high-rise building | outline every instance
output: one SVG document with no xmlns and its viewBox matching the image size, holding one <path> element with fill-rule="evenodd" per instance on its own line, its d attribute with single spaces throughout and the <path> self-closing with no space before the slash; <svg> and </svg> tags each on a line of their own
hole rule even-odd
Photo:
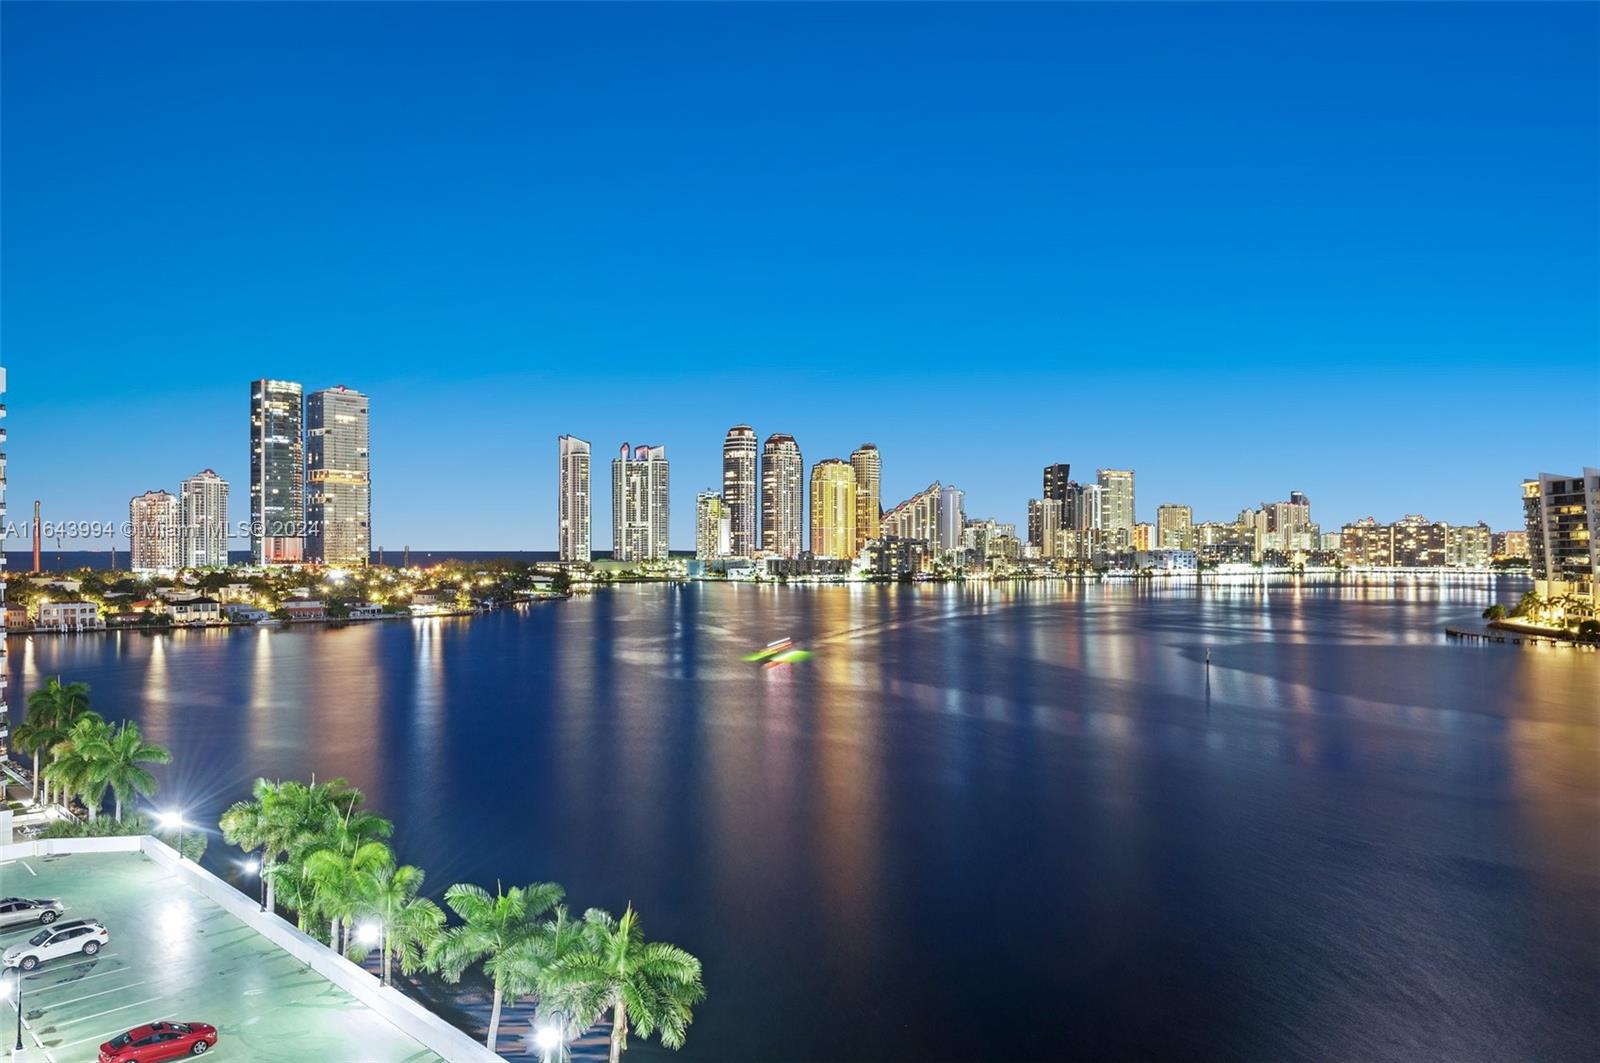
<svg viewBox="0 0 1600 1063">
<path fill-rule="evenodd" d="M 1404 568 L 1429 568 L 1444 567 L 1447 559 L 1448 527 L 1444 522 L 1428 521 L 1423 515 L 1408 515 L 1392 525 L 1393 547 L 1393 565 Z"/>
<path fill-rule="evenodd" d="M 307 516 L 306 559 L 329 565 L 358 566 L 369 564 L 371 552 L 370 504 L 371 493 L 368 395 L 340 386 L 311 393 L 306 398 Z"/>
<path fill-rule="evenodd" d="M 178 498 L 163 490 L 154 490 L 130 499 L 130 561 L 132 571 L 139 574 L 171 575 L 177 571 L 179 559 L 179 513 Z"/>
<path fill-rule="evenodd" d="M 1096 482 L 1102 491 L 1102 508 L 1100 526 L 1106 548 L 1112 550 L 1126 550 L 1131 548 L 1136 520 L 1134 479 L 1134 470 L 1098 469 Z"/>
<path fill-rule="evenodd" d="M 764 442 L 761 463 L 761 545 L 766 554 L 788 558 L 798 558 L 804 549 L 804 466 L 801 452 L 795 439 L 788 434 L 773 434 Z"/>
<path fill-rule="evenodd" d="M 723 483 L 722 494 L 730 524 L 730 556 L 752 557 L 761 544 L 759 531 L 761 508 L 758 492 L 758 448 L 757 435 L 751 426 L 742 424 L 728 429 L 723 446 Z"/>
<path fill-rule="evenodd" d="M 1156 546 L 1163 549 L 1192 549 L 1194 545 L 1192 531 L 1193 522 L 1191 506 L 1169 503 L 1158 506 L 1155 527 Z"/>
<path fill-rule="evenodd" d="M 1568 594 L 1594 601 L 1600 581 L 1600 469 L 1585 467 L 1581 476 L 1542 473 L 1522 484 L 1528 553 L 1536 592 L 1546 599 Z"/>
<path fill-rule="evenodd" d="M 182 481 L 180 488 L 179 505 L 180 538 L 179 561 L 183 568 L 225 567 L 228 563 L 228 505 L 229 483 L 209 468 Z"/>
<path fill-rule="evenodd" d="M 570 435 L 563 435 L 558 438 L 559 462 L 558 535 L 559 559 L 564 562 L 588 563 L 592 556 L 591 519 L 591 446 L 589 442 Z"/>
<path fill-rule="evenodd" d="M 1275 554 L 1285 558 L 1316 551 L 1320 548 L 1320 527 L 1311 521 L 1309 500 L 1302 492 L 1290 492 L 1289 500 L 1262 504 L 1254 516 L 1257 531 L 1256 560 L 1261 560 L 1265 555 Z"/>
<path fill-rule="evenodd" d="M 881 508 L 880 479 L 881 475 L 881 458 L 877 447 L 871 443 L 866 443 L 851 453 L 850 463 L 854 470 L 856 487 L 855 538 L 855 554 L 860 556 L 867 542 L 880 536 Z"/>
<path fill-rule="evenodd" d="M 1057 463 L 1044 466 L 1042 481 L 1042 498 L 1052 499 L 1065 505 L 1072 482 L 1070 478 L 1070 463 Z"/>
<path fill-rule="evenodd" d="M 1493 533 L 1491 544 L 1493 559 L 1525 559 L 1529 557 L 1528 533 L 1525 529 Z"/>
<path fill-rule="evenodd" d="M 942 485 L 937 480 L 926 488 L 885 512 L 881 521 L 881 535 L 925 543 L 931 548 L 937 546 L 939 534 L 940 504 Z"/>
<path fill-rule="evenodd" d="M 1344 565 L 1352 567 L 1392 567 L 1394 560 L 1392 527 L 1385 525 L 1380 525 L 1373 516 L 1346 524 L 1341 528 L 1340 560 Z"/>
<path fill-rule="evenodd" d="M 1147 522 L 1135 523 L 1132 544 L 1133 550 L 1148 552 L 1152 550 L 1156 537 L 1156 526 Z"/>
<path fill-rule="evenodd" d="M 698 493 L 696 497 L 696 558 L 700 560 L 710 560 L 729 556 L 731 547 L 731 521 L 725 501 L 717 491 L 707 490 Z"/>
<path fill-rule="evenodd" d="M 831 457 L 813 465 L 810 485 L 811 499 L 811 551 L 816 557 L 837 558 L 854 558 L 857 554 L 857 484 L 853 464 Z"/>
<path fill-rule="evenodd" d="M 1446 565 L 1454 568 L 1485 569 L 1489 567 L 1492 559 L 1491 543 L 1492 534 L 1487 524 L 1481 521 L 1474 525 L 1450 526 L 1447 530 Z"/>
<path fill-rule="evenodd" d="M 1099 536 L 1105 525 L 1104 508 L 1105 490 L 1100 484 L 1084 484 L 1075 493 L 1075 530 L 1086 533 L 1092 539 Z"/>
<path fill-rule="evenodd" d="M 620 561 L 665 560 L 669 557 L 669 465 L 663 447 L 643 445 L 631 449 L 625 442 L 612 463 L 613 495 L 613 559 Z"/>
<path fill-rule="evenodd" d="M 1060 500 L 1050 497 L 1029 500 L 1028 517 L 1029 542 L 1038 548 L 1040 557 L 1050 558 L 1061 556 L 1061 539 L 1063 504 Z"/>
<path fill-rule="evenodd" d="M 251 383 L 251 453 L 250 508 L 252 561 L 257 564 L 297 563 L 304 559 L 306 525 L 304 498 L 305 456 L 303 438 L 303 390 L 300 383 L 263 379 Z"/>
<path fill-rule="evenodd" d="M 964 492 L 950 484 L 942 488 L 939 498 L 938 547 L 941 553 L 948 553 L 962 548 L 963 536 L 966 520 L 964 510 Z"/>
</svg>

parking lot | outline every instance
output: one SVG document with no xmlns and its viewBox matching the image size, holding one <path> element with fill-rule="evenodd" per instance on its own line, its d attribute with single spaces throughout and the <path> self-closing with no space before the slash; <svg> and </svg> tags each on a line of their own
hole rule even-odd
<svg viewBox="0 0 1600 1063">
<path fill-rule="evenodd" d="M 99 1044 L 131 1026 L 159 1019 L 208 1022 L 219 1028 L 220 1040 L 206 1058 L 224 1061 L 431 1061 L 441 1059 L 350 995 L 304 965 L 142 853 L 83 853 L 0 863 L 0 896 L 59 897 L 68 908 L 61 919 L 96 918 L 109 928 L 110 944 L 94 959 L 59 959 L 24 977 L 24 1060 L 71 1063 L 95 1059 Z M 0 1046 L 9 1047 L 14 1038 L 15 997 L 0 1001 Z M 25 940 L 39 927 L 27 926 L 0 932 L 0 950 Z M 10 970 L 2 978 L 10 986 L 18 972 Z"/>
</svg>

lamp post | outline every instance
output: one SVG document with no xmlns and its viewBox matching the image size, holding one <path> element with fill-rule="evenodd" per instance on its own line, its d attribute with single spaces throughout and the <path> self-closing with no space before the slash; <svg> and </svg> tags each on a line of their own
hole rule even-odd
<svg viewBox="0 0 1600 1063">
<path fill-rule="evenodd" d="M 23 972 L 20 966 L 14 966 L 9 969 L 14 971 L 16 976 L 16 1030 L 15 1043 L 13 1051 L 14 1058 L 19 1058 L 23 1050 L 22 1031 L 23 1001 Z M 3 975 L 0 975 L 0 999 L 10 995 L 10 987 L 3 983 Z"/>
<path fill-rule="evenodd" d="M 243 865 L 244 870 L 249 874 L 255 874 L 258 878 L 258 896 L 261 913 L 266 911 L 265 888 L 265 875 L 264 860 L 265 850 L 261 859 L 252 859 Z"/>
<path fill-rule="evenodd" d="M 561 1045 L 563 1039 L 560 1029 L 552 1025 L 547 1024 L 538 1028 L 535 1035 L 536 1044 L 541 1053 L 541 1063 L 555 1063 L 559 1058 L 557 1052 Z"/>
<path fill-rule="evenodd" d="M 178 854 L 181 862 L 184 858 L 183 846 L 184 838 L 184 830 L 186 823 L 182 811 L 163 813 L 159 818 L 161 823 L 170 829 L 176 827 L 178 834 Z"/>
</svg>

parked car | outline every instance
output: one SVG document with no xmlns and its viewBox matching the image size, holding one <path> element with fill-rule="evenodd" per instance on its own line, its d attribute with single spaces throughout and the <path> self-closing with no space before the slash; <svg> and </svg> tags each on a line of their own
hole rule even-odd
<svg viewBox="0 0 1600 1063">
<path fill-rule="evenodd" d="M 61 922 L 41 930 L 25 942 L 7 948 L 3 955 L 3 964 L 8 967 L 19 967 L 25 971 L 31 971 L 41 963 L 70 956 L 94 956 L 109 942 L 108 930 L 98 920 L 83 919 Z"/>
<path fill-rule="evenodd" d="M 0 898 L 0 928 L 25 923 L 38 923 L 46 925 L 55 922 L 64 910 L 62 903 L 55 899 L 29 899 L 14 897 Z"/>
<path fill-rule="evenodd" d="M 100 1046 L 98 1063 L 146 1063 L 202 1055 L 217 1043 L 218 1035 L 215 1027 L 206 1023 L 158 1021 L 128 1030 Z"/>
</svg>

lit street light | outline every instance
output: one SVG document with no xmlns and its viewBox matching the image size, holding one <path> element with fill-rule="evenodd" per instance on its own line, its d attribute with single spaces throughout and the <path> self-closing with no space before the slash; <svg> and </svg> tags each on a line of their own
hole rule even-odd
<svg viewBox="0 0 1600 1063">
<path fill-rule="evenodd" d="M 176 828 L 178 832 L 178 853 L 180 861 L 184 859 L 183 846 L 185 822 L 182 811 L 160 813 L 157 820 L 162 826 L 168 829 Z"/>
<path fill-rule="evenodd" d="M 266 912 L 265 882 L 263 860 L 252 858 L 241 865 L 243 871 L 249 875 L 254 875 L 258 877 L 258 892 L 260 911 Z"/>
<path fill-rule="evenodd" d="M 563 1039 L 561 1032 L 556 1026 L 545 1025 L 538 1028 L 535 1034 L 536 1044 L 540 1051 L 542 1063 L 553 1063 L 558 1058 L 557 1051 L 560 1047 Z"/>
<path fill-rule="evenodd" d="M 368 921 L 358 925 L 356 931 L 356 938 L 358 943 L 370 947 L 377 947 L 382 942 L 382 929 L 380 925 L 374 922 Z"/>
</svg>

